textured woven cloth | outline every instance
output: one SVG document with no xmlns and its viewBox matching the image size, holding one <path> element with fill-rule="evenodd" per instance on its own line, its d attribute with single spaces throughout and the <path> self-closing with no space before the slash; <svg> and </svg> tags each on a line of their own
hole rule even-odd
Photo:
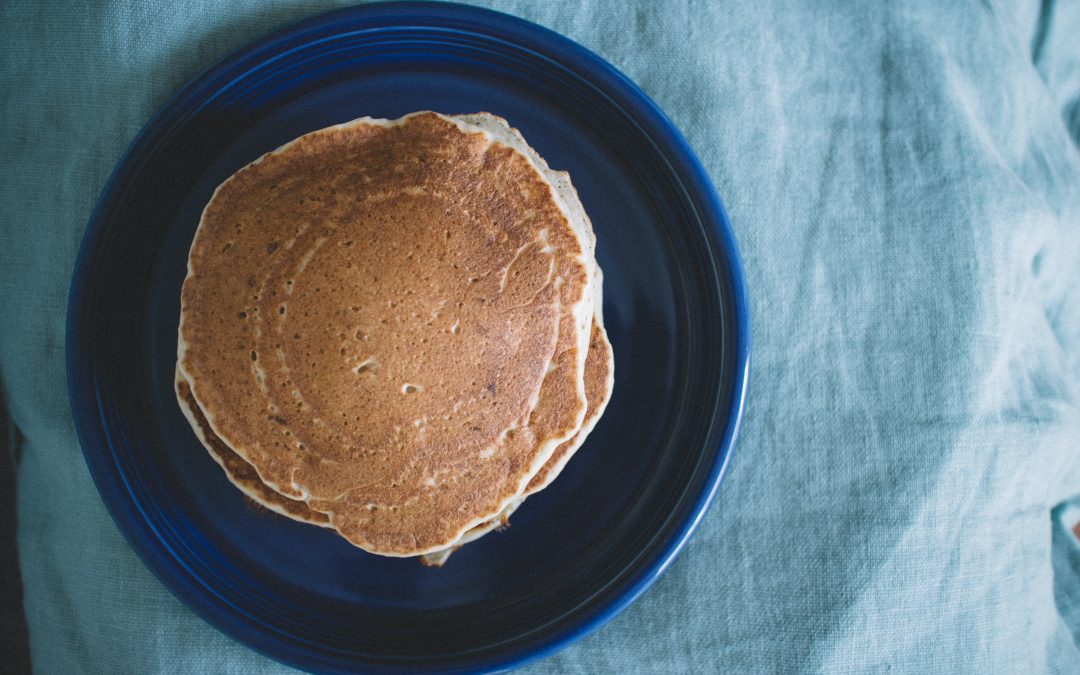
<svg viewBox="0 0 1080 675">
<path fill-rule="evenodd" d="M 1080 54 L 1080 3 L 1030 2 L 790 3 L 522 2 L 495 5 L 550 27 L 592 48 L 644 88 L 687 135 L 726 202 L 746 267 L 754 333 L 754 365 L 743 433 L 718 499 L 680 558 L 646 595 L 602 629 L 529 669 L 534 672 L 1080 672 L 1080 550 L 1069 532 L 1078 511 L 1066 502 L 1080 491 Z M 220 634 L 184 607 L 146 570 L 110 519 L 82 460 L 68 408 L 63 355 L 66 294 L 76 250 L 93 205 L 122 151 L 165 98 L 207 65 L 261 33 L 329 6 L 296 2 L 216 2 L 46 3 L 11 1 L 0 4 L 0 376 L 16 437 L 18 537 L 33 664 L 44 673 L 252 673 L 284 669 Z"/>
</svg>

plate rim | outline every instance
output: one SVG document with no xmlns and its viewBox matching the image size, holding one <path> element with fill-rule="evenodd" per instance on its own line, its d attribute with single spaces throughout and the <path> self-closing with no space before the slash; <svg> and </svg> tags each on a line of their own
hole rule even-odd
<svg viewBox="0 0 1080 675">
<path fill-rule="evenodd" d="M 83 296 L 91 249 L 107 229 L 104 213 L 122 180 L 133 173 L 132 160 L 150 148 L 166 127 L 167 115 L 230 68 L 281 41 L 317 28 L 330 28 L 342 22 L 360 23 L 395 17 L 409 20 L 393 24 L 397 28 L 429 26 L 435 18 L 447 24 L 465 20 L 519 46 L 542 47 L 606 94 L 617 93 L 619 106 L 641 121 L 665 158 L 682 164 L 676 172 L 690 194 L 695 194 L 705 207 L 703 221 L 710 225 L 724 260 L 718 267 L 727 275 L 735 317 L 723 324 L 735 331 L 732 392 L 725 417 L 715 416 L 712 422 L 725 424 L 704 486 L 690 510 L 692 516 L 676 529 L 671 544 L 617 597 L 536 648 L 508 652 L 477 665 L 487 672 L 520 667 L 558 652 L 598 629 L 641 596 L 677 558 L 708 510 L 722 482 L 736 444 L 745 409 L 751 362 L 751 323 L 744 271 L 730 220 L 711 178 L 687 140 L 659 106 L 635 83 L 600 56 L 566 36 L 528 20 L 506 13 L 477 6 L 440 2 L 410 1 L 373 3 L 330 10 L 279 26 L 227 53 L 178 88 L 148 119 L 121 155 L 100 192 L 84 230 L 73 269 L 66 310 L 65 352 L 68 398 L 80 447 L 95 485 L 113 521 L 144 564 L 165 588 L 209 625 L 259 653 L 281 663 L 302 668 L 322 667 L 294 658 L 309 651 L 272 649 L 282 643 L 259 628 L 245 630 L 213 609 L 222 602 L 195 602 L 207 592 L 204 588 L 182 589 L 185 579 L 166 573 L 143 547 L 149 540 L 145 520 L 126 517 L 117 498 L 130 496 L 130 490 L 120 492 L 108 472 L 118 461 L 108 440 L 107 421 L 100 417 L 99 397 L 85 398 L 85 390 L 96 391 L 80 342 L 86 306 Z M 117 477 L 126 483 L 123 471 Z M 127 506 L 142 509 L 138 503 Z"/>
</svg>

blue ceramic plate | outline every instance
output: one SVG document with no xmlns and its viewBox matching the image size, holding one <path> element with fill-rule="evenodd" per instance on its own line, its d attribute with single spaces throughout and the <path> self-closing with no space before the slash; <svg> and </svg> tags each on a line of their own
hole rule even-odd
<svg viewBox="0 0 1080 675">
<path fill-rule="evenodd" d="M 647 588 L 676 556 L 716 492 L 737 432 L 748 368 L 748 313 L 736 248 L 719 198 L 678 130 L 637 87 L 597 56 L 547 29 L 501 14 L 450 4 L 392 4 L 360 7 L 326 14 L 284 29 L 232 55 L 185 88 L 146 127 L 114 171 L 87 230 L 71 285 L 67 342 L 70 397 L 86 460 L 105 502 L 129 541 L 164 584 L 214 626 L 276 659 L 310 670 L 471 670 L 515 666 L 563 647 L 608 620 Z M 328 531 L 254 511 L 203 450 L 177 407 L 172 388 L 180 293 L 188 250 L 202 208 L 219 182 L 256 157 L 308 131 L 365 115 L 393 118 L 422 108 L 452 113 L 489 111 L 507 118 L 555 168 L 569 170 L 598 235 L 597 257 L 605 273 L 605 317 L 616 359 L 616 386 L 607 414 L 559 479 L 517 511 L 510 529 L 464 548 L 441 570 L 426 569 L 414 560 L 381 558 L 361 552 Z"/>
</svg>

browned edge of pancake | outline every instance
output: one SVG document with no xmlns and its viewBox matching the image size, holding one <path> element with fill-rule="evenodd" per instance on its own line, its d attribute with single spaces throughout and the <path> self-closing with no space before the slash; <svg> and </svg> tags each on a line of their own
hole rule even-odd
<svg viewBox="0 0 1080 675">
<path fill-rule="evenodd" d="M 584 381 L 587 403 L 587 413 L 581 427 L 574 437 L 558 446 L 548 461 L 530 481 L 522 496 L 533 494 L 549 485 L 559 474 L 576 451 L 585 441 L 605 411 L 613 390 L 614 378 L 613 352 L 605 329 L 600 323 L 598 319 L 594 319 L 590 340 L 590 346 L 585 366 Z"/>
<path fill-rule="evenodd" d="M 510 526 L 509 518 L 524 500 L 523 498 L 511 503 L 500 515 L 488 522 L 477 526 L 465 533 L 457 543 L 444 549 L 419 556 L 420 562 L 425 566 L 431 568 L 441 568 L 452 554 L 464 546 L 477 540 L 493 532 L 502 532 Z"/>
<path fill-rule="evenodd" d="M 177 369 L 175 387 L 181 409 L 199 440 L 212 458 L 223 469 L 227 479 L 249 499 L 261 507 L 288 518 L 328 528 L 330 527 L 329 518 L 324 514 L 310 509 L 305 502 L 288 498 L 272 489 L 260 480 L 254 468 L 224 443 L 213 431 L 197 403 L 181 373 Z"/>
<path fill-rule="evenodd" d="M 446 549 L 421 556 L 422 563 L 430 567 L 441 567 L 452 553 L 492 531 L 499 531 L 509 525 L 509 517 L 527 498 L 551 484 L 561 472 L 575 453 L 583 444 L 605 411 L 613 390 L 614 376 L 614 366 L 613 351 L 603 326 L 598 318 L 594 318 L 590 346 L 585 369 L 585 386 L 588 405 L 586 417 L 581 428 L 573 438 L 561 444 L 541 469 L 533 478 L 525 491 L 510 511 L 487 523 L 478 526 L 466 533 L 458 543 Z"/>
</svg>

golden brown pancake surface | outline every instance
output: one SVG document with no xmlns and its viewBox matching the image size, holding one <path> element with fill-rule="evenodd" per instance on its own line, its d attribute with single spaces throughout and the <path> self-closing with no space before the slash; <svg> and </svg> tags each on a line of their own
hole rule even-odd
<svg viewBox="0 0 1080 675">
<path fill-rule="evenodd" d="M 376 552 L 401 556 L 437 549 L 501 510 L 549 457 L 555 445 L 577 431 L 584 415 L 583 353 L 573 352 L 577 363 L 549 372 L 553 359 L 570 351 L 572 332 L 560 330 L 560 317 L 580 315 L 589 281 L 586 245 L 571 227 L 543 178 L 521 153 L 432 113 L 389 124 L 357 122 L 309 134 L 241 170 L 221 186 L 206 209 L 192 247 L 182 297 L 179 367 L 209 427 L 273 489 L 331 515 L 334 527 L 355 544 Z M 542 386 L 552 372 L 568 372 L 558 402 L 539 406 Z"/>
</svg>

